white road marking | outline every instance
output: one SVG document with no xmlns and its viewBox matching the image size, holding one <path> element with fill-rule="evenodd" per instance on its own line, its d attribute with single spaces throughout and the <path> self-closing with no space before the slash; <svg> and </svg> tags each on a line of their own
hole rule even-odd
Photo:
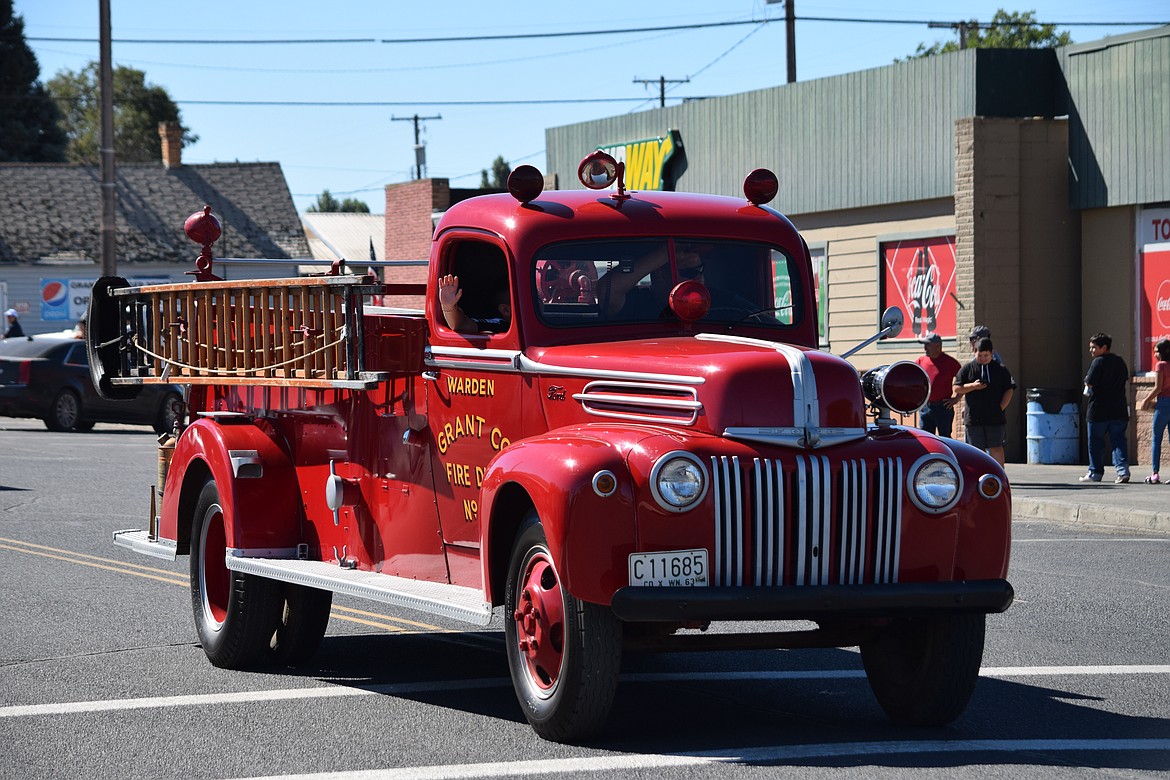
<svg viewBox="0 0 1170 780">
<path fill-rule="evenodd" d="M 272 701 L 381 695 L 402 695 L 449 690 L 464 690 L 512 686 L 509 678 L 482 678 L 463 680 L 433 681 L 360 687 L 326 685 L 304 688 L 233 692 L 229 693 L 68 702 L 0 707 L 0 718 L 86 713 L 120 710 L 149 709 Z M 636 673 L 622 675 L 622 681 L 649 683 L 687 680 L 700 682 L 721 681 L 806 680 L 855 679 L 864 678 L 864 671 L 858 669 L 835 670 L 720 672 Z M 1045 676 L 1134 675 L 1170 674 L 1170 665 L 1114 665 L 1098 666 L 985 667 L 980 676 L 998 678 Z"/>
<path fill-rule="evenodd" d="M 589 771 L 624 771 L 731 763 L 791 762 L 820 758 L 869 755 L 993 752 L 1142 751 L 1170 751 L 1170 739 L 1097 739 L 1083 740 L 1053 739 L 1049 740 L 965 740 L 835 743 L 808 745 L 771 746 L 744 750 L 709 751 L 702 754 L 636 754 L 471 764 L 462 764 L 309 774 L 267 776 L 250 780 L 415 780 L 461 780 L 469 778 L 532 777 Z"/>
</svg>

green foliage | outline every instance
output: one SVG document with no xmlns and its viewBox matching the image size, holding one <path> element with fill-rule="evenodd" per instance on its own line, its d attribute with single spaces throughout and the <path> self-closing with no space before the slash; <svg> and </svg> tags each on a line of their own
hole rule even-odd
<svg viewBox="0 0 1170 780">
<path fill-rule="evenodd" d="M 164 88 L 147 83 L 144 72 L 120 65 L 113 70 L 114 145 L 116 157 L 121 162 L 156 162 L 161 160 L 161 141 L 158 128 L 161 122 L 180 121 L 179 109 Z M 48 84 L 49 91 L 64 109 L 63 126 L 68 139 L 67 158 L 72 162 L 95 164 L 99 162 L 101 108 L 99 63 L 91 62 L 79 72 L 65 70 L 57 74 Z M 199 139 L 183 126 L 183 145 L 188 146 Z"/>
<path fill-rule="evenodd" d="M 354 198 L 347 198 L 339 201 L 326 188 L 317 198 L 316 204 L 311 204 L 306 210 L 311 213 L 369 213 L 369 208 L 366 203 Z"/>
<path fill-rule="evenodd" d="M 40 69 L 36 57 L 25 41 L 23 18 L 13 14 L 13 0 L 0 0 L 0 162 L 63 162 L 65 158 L 66 138 L 59 124 L 61 117 L 59 108 L 39 81 Z"/>
<path fill-rule="evenodd" d="M 966 36 L 966 48 L 995 48 L 1028 49 L 1053 48 L 1070 44 L 1072 40 L 1068 32 L 1056 33 L 1056 26 L 1051 24 L 1037 24 L 1034 11 L 1009 13 L 999 8 L 988 26 L 974 20 L 966 22 L 964 28 L 957 25 L 955 31 L 957 38 Z M 927 57 L 958 50 L 962 47 L 958 39 L 944 43 L 937 42 L 929 46 L 923 43 L 919 44 L 915 53 L 909 59 Z"/>
<path fill-rule="evenodd" d="M 489 172 L 486 168 L 481 171 L 481 178 L 480 189 L 505 189 L 507 186 L 507 180 L 512 170 L 509 164 L 501 155 L 494 160 L 491 167 L 490 180 L 489 177 Z"/>
</svg>

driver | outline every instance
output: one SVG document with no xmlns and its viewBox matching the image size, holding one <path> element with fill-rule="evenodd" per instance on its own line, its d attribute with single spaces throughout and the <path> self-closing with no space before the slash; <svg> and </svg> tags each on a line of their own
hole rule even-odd
<svg viewBox="0 0 1170 780">
<path fill-rule="evenodd" d="M 668 307 L 668 297 L 675 284 L 672 274 L 667 247 L 663 244 L 634 261 L 629 272 L 615 270 L 605 275 L 597 284 L 598 297 L 603 313 L 609 316 L 621 319 L 658 319 Z M 680 281 L 693 279 L 702 282 L 704 269 L 699 247 L 694 244 L 676 243 L 676 261 Z M 649 287 L 639 287 L 637 283 L 649 274 L 651 283 Z"/>
</svg>

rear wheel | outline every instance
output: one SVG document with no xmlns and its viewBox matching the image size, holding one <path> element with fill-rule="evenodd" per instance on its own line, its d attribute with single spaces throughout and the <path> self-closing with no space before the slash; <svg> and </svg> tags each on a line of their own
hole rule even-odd
<svg viewBox="0 0 1170 780">
<path fill-rule="evenodd" d="M 280 616 L 281 593 L 279 584 L 270 580 L 227 570 L 225 560 L 227 541 L 223 510 L 215 481 L 209 478 L 201 490 L 194 513 L 191 538 L 190 575 L 193 611 L 198 636 L 207 657 L 216 666 L 233 669 L 245 668 L 260 660 L 268 650 Z"/>
<path fill-rule="evenodd" d="M 873 639 L 861 645 L 861 653 L 868 680 L 876 698 L 891 720 L 899 724 L 921 726 L 940 726 L 948 724 L 961 714 L 973 693 L 979 674 L 985 638 L 985 614 L 967 614 L 928 619 L 907 619 L 897 621 Z"/>
<path fill-rule="evenodd" d="M 536 513 L 532 511 L 522 527 L 513 549 L 505 593 L 505 616 L 506 650 L 515 691 L 527 718 L 537 734 L 546 739 L 561 742 L 579 740 L 599 730 L 606 721 L 616 688 L 621 660 L 621 625 L 609 608 L 575 599 L 566 591 L 554 565 L 545 535 Z"/>
<path fill-rule="evenodd" d="M 270 657 L 278 664 L 294 666 L 308 662 L 315 654 L 326 632 L 332 603 L 332 592 L 285 582 L 282 587 L 284 597 L 281 616 L 270 642 Z"/>
<path fill-rule="evenodd" d="M 44 419 L 46 427 L 52 431 L 66 431 L 73 430 L 81 422 L 81 405 L 79 396 L 73 391 L 68 389 L 63 389 L 53 399 Z"/>
</svg>

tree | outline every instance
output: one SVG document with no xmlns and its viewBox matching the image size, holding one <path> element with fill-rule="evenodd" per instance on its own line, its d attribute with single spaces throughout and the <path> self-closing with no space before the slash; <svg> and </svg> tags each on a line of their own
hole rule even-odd
<svg viewBox="0 0 1170 780">
<path fill-rule="evenodd" d="M 65 160 L 66 137 L 60 126 L 61 112 L 39 80 L 40 68 L 35 55 L 25 41 L 23 17 L 13 15 L 13 0 L 0 0 L 0 162 L 61 162 Z"/>
<path fill-rule="evenodd" d="M 1053 48 L 1070 44 L 1072 40 L 1068 32 L 1057 34 L 1055 24 L 1037 24 L 1034 11 L 1009 13 L 999 8 L 989 24 L 982 24 L 974 20 L 955 24 L 955 31 L 961 39 L 944 43 L 937 42 L 928 47 L 923 43 L 919 44 L 915 53 L 909 58 L 921 58 L 954 51 L 964 48 L 1001 48 L 1024 49 Z M 960 41 L 965 36 L 966 46 L 960 46 Z"/>
<path fill-rule="evenodd" d="M 494 160 L 491 167 L 491 177 L 489 180 L 489 172 L 486 168 L 481 171 L 481 189 L 505 189 L 507 186 L 507 180 L 512 170 L 509 164 L 501 155 Z"/>
<path fill-rule="evenodd" d="M 369 208 L 366 203 L 354 198 L 349 198 L 339 201 L 326 189 L 318 196 L 316 204 L 311 204 L 306 210 L 311 213 L 369 213 Z"/>
<path fill-rule="evenodd" d="M 113 71 L 114 146 L 118 160 L 124 162 L 155 162 L 161 159 L 161 140 L 158 130 L 160 122 L 180 122 L 180 110 L 164 88 L 146 82 L 144 72 L 118 65 Z M 63 124 L 68 141 L 66 156 L 69 161 L 92 164 L 99 163 L 101 102 L 99 64 L 92 61 L 79 72 L 65 70 L 57 74 L 48 84 L 49 91 L 62 105 L 65 114 Z M 183 145 L 188 146 L 199 139 L 183 126 Z"/>
</svg>

